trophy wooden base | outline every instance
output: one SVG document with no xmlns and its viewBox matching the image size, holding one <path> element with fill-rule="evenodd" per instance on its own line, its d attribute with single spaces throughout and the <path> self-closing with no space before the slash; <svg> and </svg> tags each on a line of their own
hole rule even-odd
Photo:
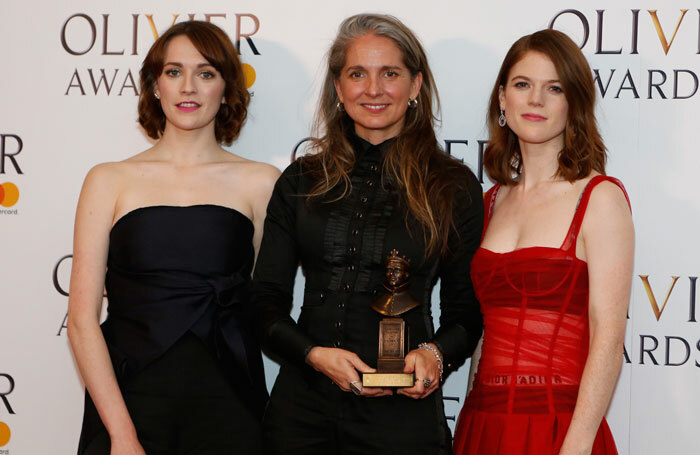
<svg viewBox="0 0 700 455">
<path fill-rule="evenodd" d="M 386 373 L 379 372 L 375 373 L 362 373 L 362 387 L 412 387 L 414 384 L 414 373 Z"/>
<path fill-rule="evenodd" d="M 413 373 L 403 373 L 405 364 L 404 359 L 405 348 L 407 335 L 404 320 L 400 318 L 391 317 L 382 319 L 379 324 L 379 339 L 377 369 L 376 373 L 363 373 L 362 378 L 362 383 L 363 387 L 413 387 L 415 378 Z"/>
</svg>

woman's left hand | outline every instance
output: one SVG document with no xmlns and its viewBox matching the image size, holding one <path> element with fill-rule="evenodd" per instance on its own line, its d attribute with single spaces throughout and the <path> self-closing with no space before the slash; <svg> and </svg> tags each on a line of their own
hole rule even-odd
<svg viewBox="0 0 700 455">
<path fill-rule="evenodd" d="M 397 393 L 416 399 L 425 398 L 436 390 L 440 385 L 440 371 L 438 361 L 435 356 L 431 351 L 419 348 L 411 351 L 406 355 L 404 373 L 414 373 L 415 377 L 414 386 L 409 388 L 402 388 L 398 389 Z M 436 349 L 438 349 L 433 343 L 428 344 Z"/>
</svg>

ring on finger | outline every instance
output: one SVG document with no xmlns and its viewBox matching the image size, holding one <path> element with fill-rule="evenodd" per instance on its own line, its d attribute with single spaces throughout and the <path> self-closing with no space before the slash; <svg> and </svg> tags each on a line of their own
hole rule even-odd
<svg viewBox="0 0 700 455">
<path fill-rule="evenodd" d="M 360 382 L 361 381 L 351 381 L 350 384 L 350 388 L 352 392 L 356 395 L 360 395 L 362 391 L 362 386 Z"/>
<path fill-rule="evenodd" d="M 432 383 L 432 380 L 429 378 L 424 378 L 423 381 L 424 388 L 429 389 Z"/>
</svg>

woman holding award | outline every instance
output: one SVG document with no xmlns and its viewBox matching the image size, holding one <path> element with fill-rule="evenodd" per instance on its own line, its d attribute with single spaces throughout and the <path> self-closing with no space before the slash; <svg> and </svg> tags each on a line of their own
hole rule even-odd
<svg viewBox="0 0 700 455">
<path fill-rule="evenodd" d="M 455 454 L 484 455 L 612 455 L 618 452 L 604 417 L 620 370 L 633 264 L 634 237 L 632 219 L 624 188 L 618 180 L 605 175 L 606 152 L 594 116 L 595 88 L 591 70 L 577 45 L 561 31 L 545 30 L 520 38 L 507 53 L 491 93 L 488 121 L 491 138 L 484 157 L 485 168 L 496 185 L 485 194 L 486 215 L 484 239 L 472 262 L 472 277 L 485 319 L 484 336 L 480 360 L 473 387 L 460 414 L 454 442 Z"/>
<path fill-rule="evenodd" d="M 468 168 L 442 151 L 433 131 L 437 91 L 421 44 L 407 27 L 393 17 L 363 14 L 345 19 L 328 54 L 328 65 L 317 116 L 318 139 L 313 142 L 313 153 L 298 159 L 287 168 L 275 187 L 268 209 L 261 249 L 254 276 L 254 295 L 263 346 L 283 362 L 265 416 L 263 432 L 269 454 L 382 453 L 423 454 L 450 454 L 451 436 L 444 417 L 440 383 L 445 374 L 459 366 L 472 352 L 481 333 L 481 318 L 469 277 L 469 265 L 482 231 L 481 187 Z M 403 348 L 407 353 L 397 374 L 415 378 L 413 385 L 367 387 L 367 383 L 378 364 Z M 306 277 L 303 307 L 297 322 L 289 316 L 294 282 L 299 262 Z M 439 277 L 441 281 L 440 329 L 434 333 L 430 305 L 431 290 Z M 380 323 L 386 315 L 389 324 L 380 336 Z"/>
</svg>

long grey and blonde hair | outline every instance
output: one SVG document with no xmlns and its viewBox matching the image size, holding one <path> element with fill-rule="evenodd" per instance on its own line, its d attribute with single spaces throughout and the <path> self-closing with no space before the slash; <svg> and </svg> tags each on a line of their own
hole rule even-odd
<svg viewBox="0 0 700 455">
<path fill-rule="evenodd" d="M 388 15 L 358 14 L 345 19 L 341 24 L 336 37 L 327 54 L 327 67 L 314 123 L 313 153 L 304 157 L 305 167 L 317 181 L 306 197 L 310 199 L 327 196 L 330 190 L 339 186 L 341 189 L 331 201 L 342 198 L 351 190 L 350 174 L 355 164 L 355 154 L 347 138 L 354 128 L 354 123 L 347 113 L 337 108 L 339 99 L 334 85 L 345 64 L 347 51 L 354 40 L 368 34 L 389 38 L 401 50 L 404 65 L 408 68 L 412 78 L 421 73 L 423 80 L 417 99 L 417 107 L 407 109 L 403 126 L 396 140 L 388 149 L 384 163 L 383 175 L 393 181 L 400 191 L 408 210 L 422 227 L 427 254 L 445 254 L 448 249 L 448 234 L 453 223 L 452 214 L 457 169 L 463 169 L 461 164 L 447 155 L 440 147 L 434 132 L 440 109 L 438 93 L 423 47 L 412 31 L 396 18 Z"/>
</svg>

